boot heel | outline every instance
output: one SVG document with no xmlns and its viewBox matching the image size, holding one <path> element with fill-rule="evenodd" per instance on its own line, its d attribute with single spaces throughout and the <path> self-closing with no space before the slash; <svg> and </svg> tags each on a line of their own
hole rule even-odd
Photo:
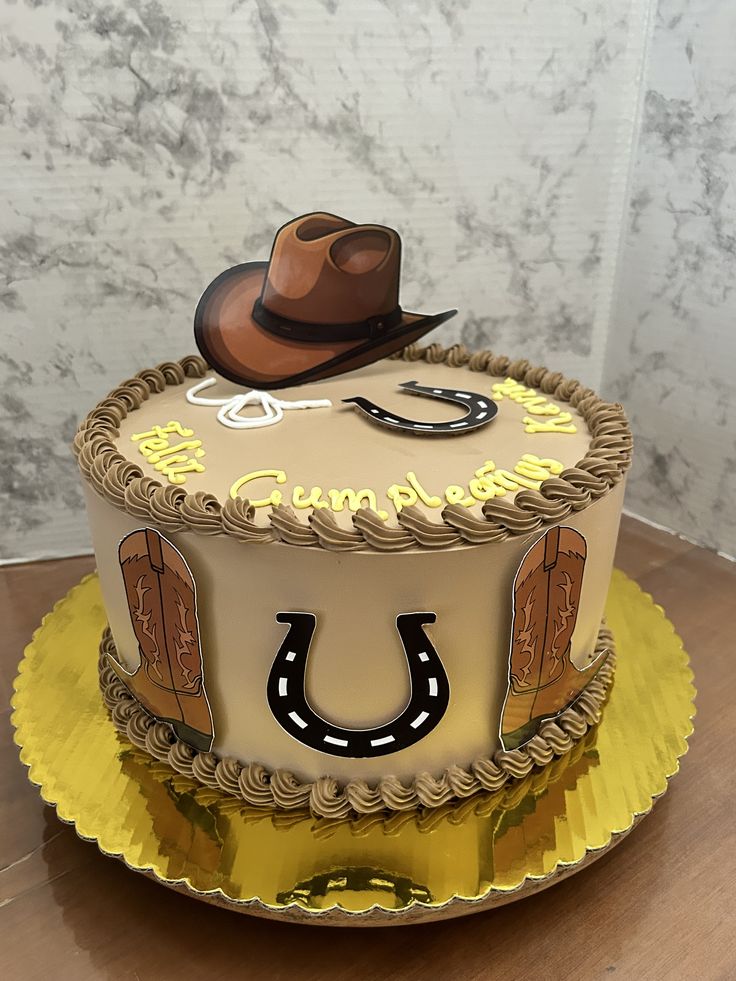
<svg viewBox="0 0 736 981">
<path fill-rule="evenodd" d="M 212 735 L 203 733 L 180 721 L 172 721 L 171 725 L 176 736 L 183 742 L 200 752 L 207 752 L 211 749 Z"/>
</svg>

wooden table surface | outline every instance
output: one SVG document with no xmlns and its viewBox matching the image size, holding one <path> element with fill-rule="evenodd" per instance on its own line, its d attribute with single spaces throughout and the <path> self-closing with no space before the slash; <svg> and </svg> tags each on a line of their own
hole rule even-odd
<svg viewBox="0 0 736 981">
<path fill-rule="evenodd" d="M 667 609 L 691 657 L 698 689 L 696 731 L 681 770 L 665 797 L 627 839 L 593 865 L 547 891 L 496 910 L 446 922 L 402 928 L 336 929 L 280 924 L 214 908 L 172 892 L 104 856 L 58 820 L 29 783 L 12 740 L 8 708 L 3 709 L 0 808 L 0 977 L 6 979 L 209 979 L 413 979 L 540 978 L 723 979 L 736 977 L 736 952 L 734 748 L 736 565 L 631 519 L 624 519 L 616 563 Z M 44 613 L 94 565 L 87 557 L 0 568 L 0 620 L 3 636 L 0 670 L 0 704 L 7 707 L 21 651 Z"/>
</svg>

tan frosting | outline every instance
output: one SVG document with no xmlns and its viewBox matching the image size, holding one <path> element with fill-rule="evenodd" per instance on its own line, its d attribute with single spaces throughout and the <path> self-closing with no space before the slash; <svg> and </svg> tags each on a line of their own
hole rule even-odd
<svg viewBox="0 0 736 981">
<path fill-rule="evenodd" d="M 220 759 L 213 753 L 199 753 L 179 741 L 169 726 L 155 721 L 132 696 L 109 663 L 109 657 L 117 658 L 117 651 L 108 627 L 103 634 L 100 646 L 100 687 L 116 728 L 135 745 L 206 786 L 219 789 L 256 807 L 277 807 L 289 810 L 308 808 L 317 816 L 333 819 L 358 814 L 375 814 L 386 810 L 407 811 L 420 807 L 434 809 L 456 799 L 468 797 L 483 791 L 499 791 L 511 781 L 526 777 L 537 767 L 546 767 L 556 758 L 568 753 L 598 721 L 613 679 L 615 663 L 612 634 L 601 625 L 594 654 L 609 650 L 608 659 L 578 699 L 559 716 L 542 724 L 538 733 L 524 746 L 511 752 L 496 751 L 492 756 L 481 756 L 468 766 L 451 764 L 438 777 L 426 772 L 419 773 L 407 784 L 392 776 L 381 778 L 374 787 L 360 778 L 343 783 L 330 775 L 301 783 L 289 770 L 272 771 L 257 762 L 241 763 L 232 759 Z"/>
<path fill-rule="evenodd" d="M 284 399 L 330 397 L 333 408 L 287 412 L 284 422 L 264 430 L 230 431 L 217 422 L 215 408 L 187 404 L 185 391 L 209 370 L 199 357 L 166 363 L 120 385 L 88 415 L 74 442 L 82 473 L 102 592 L 120 661 L 131 672 L 139 665 L 139 654 L 118 562 L 118 542 L 137 527 L 156 525 L 185 557 L 195 579 L 206 685 L 214 722 L 213 755 L 201 758 L 179 741 L 170 746 L 160 726 L 135 720 L 130 736 L 139 747 L 207 785 L 223 788 L 255 807 L 311 808 L 330 817 L 432 806 L 478 793 L 498 794 L 569 751 L 597 717 L 598 703 L 586 697 L 528 744 L 525 754 L 498 755 L 500 714 L 506 689 L 513 578 L 526 551 L 550 524 L 562 523 L 579 531 L 589 544 L 580 605 L 571 651 L 572 662 L 582 665 L 595 645 L 609 580 L 632 440 L 620 407 L 604 403 L 582 385 L 520 359 L 433 345 L 406 349 L 399 358 L 337 379 L 282 392 Z M 268 671 L 285 632 L 275 613 L 287 610 L 314 611 L 319 620 L 305 684 L 316 712 L 346 727 L 363 728 L 392 720 L 408 699 L 408 676 L 395 629 L 395 614 L 415 610 L 433 610 L 438 617 L 428 630 L 450 679 L 451 699 L 441 723 L 416 744 L 400 752 L 370 759 L 338 758 L 298 743 L 276 723 L 265 697 Z M 492 424 L 458 438 L 438 440 L 390 433 L 358 416 L 339 400 L 360 393 L 391 410 L 424 419 L 453 418 L 457 409 L 397 392 L 396 383 L 407 380 L 486 393 L 507 375 L 547 396 L 575 418 L 576 434 L 525 433 L 525 407 L 505 397 Z M 487 458 L 509 471 L 526 452 L 559 460 L 564 469 L 535 490 L 523 488 L 469 507 L 452 503 L 436 509 L 420 503 L 382 519 L 375 511 L 296 508 L 290 497 L 294 485 L 383 489 L 414 471 L 429 493 L 441 495 L 448 484 L 465 485 Z M 194 430 L 206 449 L 206 472 L 191 474 L 183 486 L 166 482 L 129 438 L 172 419 Z M 289 473 L 282 504 L 259 508 L 228 493 L 232 481 L 247 471 L 277 467 Z M 107 695 L 116 725 L 125 731 L 138 709 L 121 686 Z M 238 389 L 220 380 L 206 394 L 225 395 Z M 269 482 L 254 487 L 254 500 L 269 494 Z"/>
<path fill-rule="evenodd" d="M 201 535 L 224 535 L 243 543 L 274 541 L 335 551 L 429 549 L 488 543 L 528 534 L 589 506 L 619 482 L 630 464 L 632 438 L 621 406 L 603 402 L 590 390 L 556 372 L 485 351 L 471 354 L 460 345 L 447 349 L 435 344 L 424 348 L 413 345 L 389 361 L 325 382 L 283 390 L 284 399 L 331 398 L 332 409 L 294 411 L 279 425 L 258 431 L 232 432 L 218 423 L 213 408 L 187 404 L 185 390 L 209 372 L 206 363 L 195 355 L 145 370 L 116 388 L 83 421 L 73 444 L 81 472 L 95 492 L 126 513 L 169 531 L 189 530 Z M 232 500 L 227 492 L 235 478 L 252 470 L 275 467 L 288 471 L 290 485 L 371 488 L 379 495 L 391 482 L 403 483 L 407 469 L 414 469 L 437 495 L 450 483 L 463 484 L 488 457 L 509 470 L 525 452 L 559 459 L 566 465 L 562 475 L 545 480 L 539 491 L 524 490 L 466 508 L 452 503 L 433 510 L 420 502 L 383 521 L 372 511 L 293 510 L 287 495 L 280 506 L 253 509 L 246 500 Z M 471 434 L 443 441 L 386 431 L 356 416 L 341 400 L 356 393 L 372 399 L 388 409 L 422 418 L 441 419 L 456 416 L 456 409 L 436 401 L 409 397 L 398 392 L 395 385 L 413 375 L 421 382 L 446 387 L 461 384 L 490 394 L 490 384 L 509 376 L 544 394 L 572 414 L 579 431 L 572 435 L 522 432 L 523 407 L 504 398 L 496 421 Z M 207 448 L 205 473 L 191 475 L 185 486 L 167 485 L 137 452 L 130 435 L 177 417 L 193 429 Z M 218 379 L 217 396 L 237 393 L 237 387 Z M 320 452 L 321 445 L 340 446 L 340 453 L 326 455 Z"/>
<path fill-rule="evenodd" d="M 437 777 L 452 764 L 490 754 L 498 747 L 498 722 L 506 689 L 513 577 L 524 555 L 543 529 L 525 535 L 507 537 L 484 548 L 419 549 L 334 551 L 255 541 L 248 549 L 229 536 L 203 536 L 187 531 L 166 534 L 187 559 L 197 586 L 199 619 L 207 689 L 215 727 L 214 751 L 220 759 L 258 760 L 271 771 L 287 770 L 304 782 L 329 773 L 343 784 L 360 778 L 372 786 L 391 773 L 403 784 L 425 770 Z M 375 759 L 340 759 L 296 743 L 275 721 L 265 696 L 269 668 L 285 634 L 275 615 L 280 610 L 312 610 L 318 615 L 318 628 L 307 671 L 307 692 L 315 711 L 341 725 L 359 729 L 392 720 L 408 699 L 408 674 L 393 620 L 398 612 L 433 610 L 438 619 L 426 630 L 441 657 L 450 681 L 451 701 L 440 725 L 408 750 Z M 606 598 L 624 483 L 589 507 L 569 513 L 563 523 L 583 533 L 589 545 L 579 615 L 572 641 L 571 660 L 582 666 L 594 645 Z M 118 561 L 117 542 L 142 523 L 89 491 L 88 506 L 103 598 L 121 661 L 130 672 L 138 666 L 139 655 Z"/>
</svg>

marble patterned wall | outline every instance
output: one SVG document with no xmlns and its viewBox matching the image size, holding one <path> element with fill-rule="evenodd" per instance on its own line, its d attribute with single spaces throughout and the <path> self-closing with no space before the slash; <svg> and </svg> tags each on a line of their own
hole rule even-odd
<svg viewBox="0 0 736 981">
<path fill-rule="evenodd" d="M 398 226 L 405 239 L 403 303 L 413 309 L 461 308 L 440 337 L 533 357 L 617 393 L 626 380 L 620 368 L 603 365 L 613 352 L 611 311 L 615 285 L 623 282 L 619 258 L 652 0 L 605 0 L 574 5 L 565 0 L 360 0 L 208 0 L 207 4 L 167 0 L 18 0 L 0 5 L 0 301 L 0 436 L 2 440 L 0 557 L 8 559 L 80 552 L 88 543 L 78 481 L 68 447 L 79 417 L 105 392 L 140 367 L 193 350 L 190 318 L 201 288 L 226 265 L 267 254 L 274 228 L 294 214 L 317 208 Z M 632 502 L 646 496 L 647 468 L 633 481 Z M 629 237 L 623 263 L 635 268 L 636 241 Z"/>
<path fill-rule="evenodd" d="M 627 505 L 629 511 L 678 531 L 701 543 L 736 557 L 736 219 L 736 58 L 736 5 L 722 0 L 660 0 L 649 53 L 639 140 L 632 181 L 630 214 L 619 267 L 605 363 L 603 391 L 626 404 L 637 438 L 636 461 L 629 482 Z"/>
</svg>

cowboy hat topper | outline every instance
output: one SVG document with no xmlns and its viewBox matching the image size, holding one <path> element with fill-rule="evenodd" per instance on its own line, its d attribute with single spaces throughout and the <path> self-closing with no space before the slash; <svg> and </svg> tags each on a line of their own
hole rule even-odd
<svg viewBox="0 0 736 981">
<path fill-rule="evenodd" d="M 412 343 L 456 314 L 456 309 L 432 315 L 403 311 L 399 304 L 401 240 L 396 230 L 380 225 L 359 225 L 329 213 L 313 213 L 291 220 L 277 231 L 269 260 L 243 263 L 223 272 L 208 286 L 197 305 L 194 322 L 195 340 L 206 361 L 224 378 L 257 389 L 279 389 L 348 372 L 379 360 Z"/>
</svg>

